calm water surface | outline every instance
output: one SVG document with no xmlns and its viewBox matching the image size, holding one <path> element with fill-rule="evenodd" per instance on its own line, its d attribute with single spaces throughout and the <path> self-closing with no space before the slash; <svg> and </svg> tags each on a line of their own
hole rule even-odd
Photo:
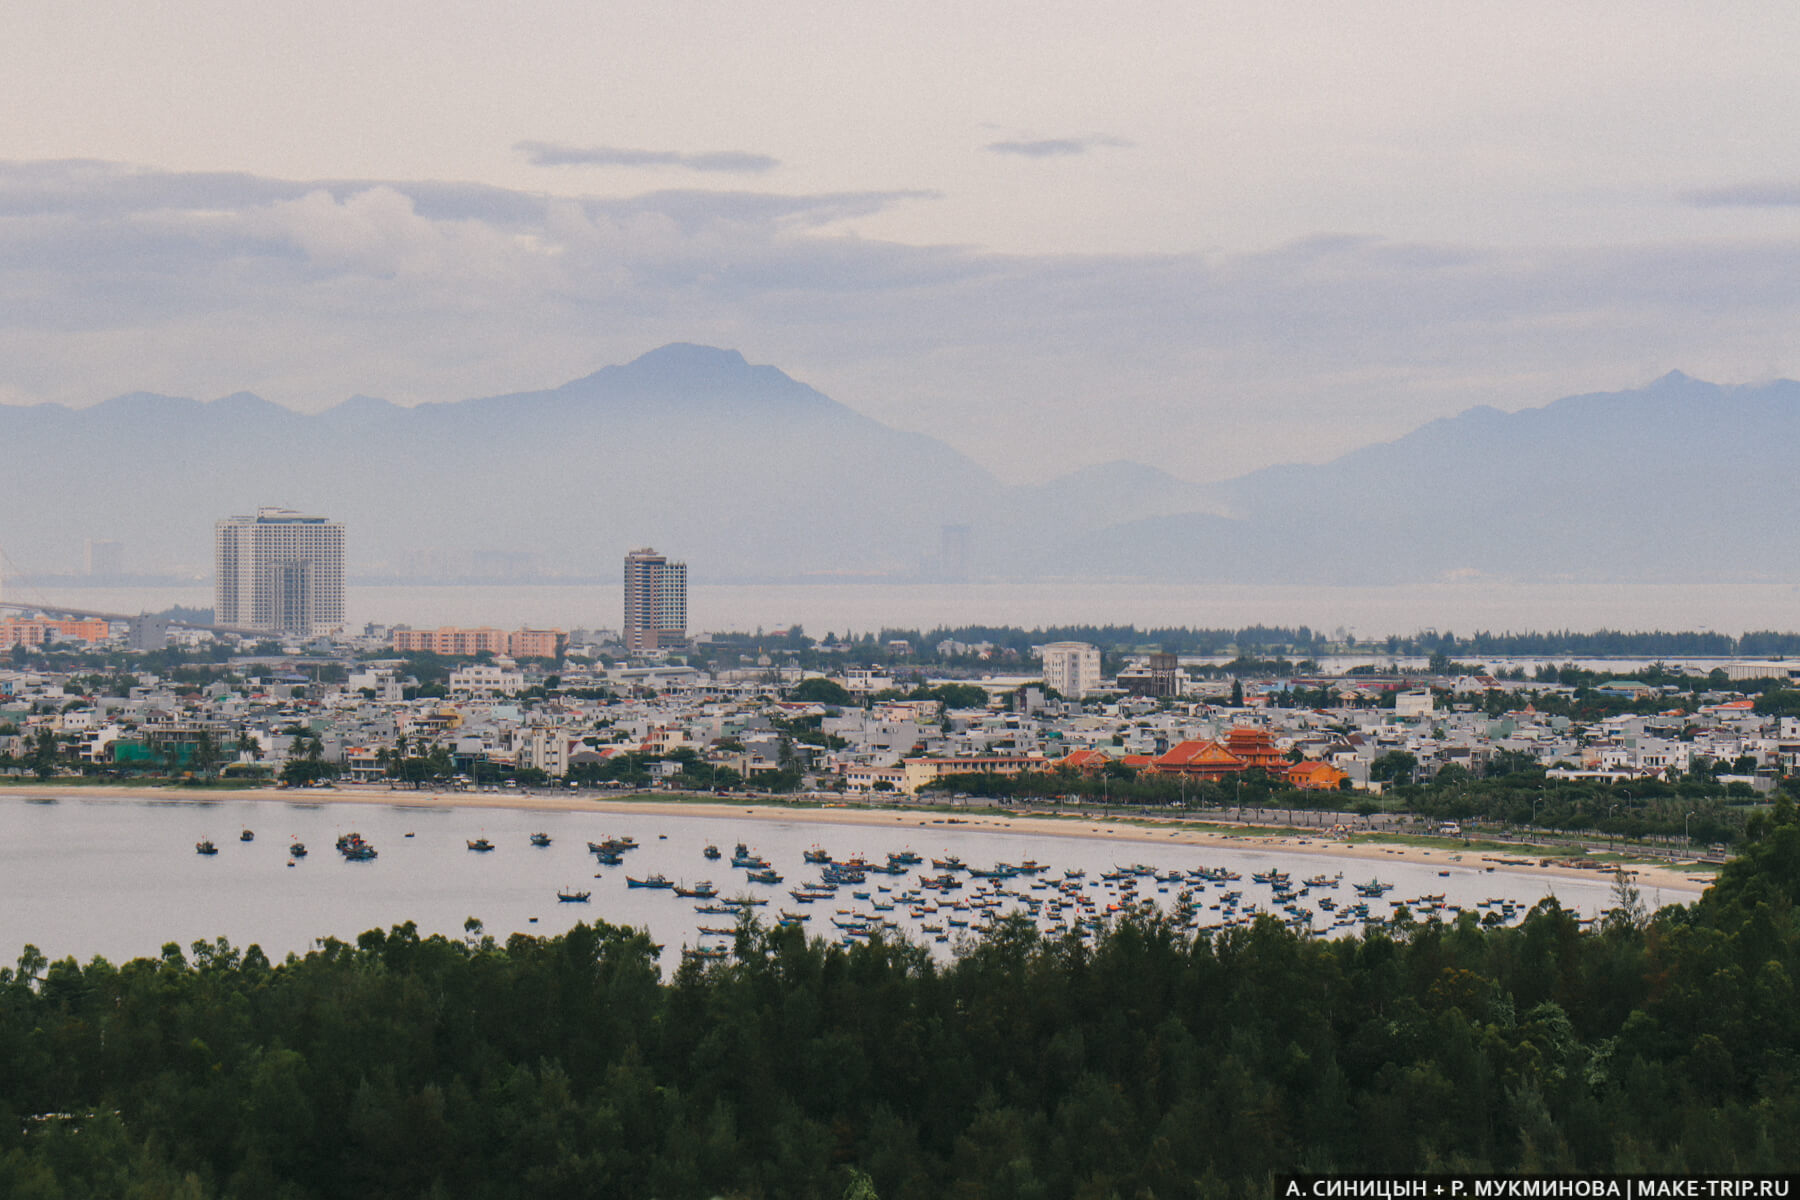
<svg viewBox="0 0 1800 1200">
<path fill-rule="evenodd" d="M 701 817 L 307 804 L 271 801 L 61 800 L 0 799 L 0 960 L 31 942 L 52 958 L 103 956 L 115 962 L 156 954 L 163 944 L 226 937 L 239 948 L 255 942 L 276 960 L 327 936 L 350 940 L 365 930 L 414 920 L 424 934 L 462 935 L 464 920 L 473 915 L 498 939 L 517 931 L 548 935 L 595 918 L 648 929 L 672 969 L 683 946 L 720 943 L 698 932 L 698 925 L 728 926 L 731 916 L 695 914 L 695 902 L 660 891 L 627 888 L 626 875 L 715 882 L 724 898 L 751 894 L 770 902 L 758 912 L 772 920 L 778 909 L 810 912 L 809 932 L 830 937 L 840 908 L 870 911 L 844 888 L 834 900 L 798 905 L 787 889 L 818 877 L 801 854 L 818 844 L 842 858 L 859 852 L 874 861 L 908 848 L 928 858 L 953 853 L 974 867 L 1036 859 L 1057 879 L 1067 869 L 1085 870 L 1084 892 L 1103 910 L 1117 890 L 1098 875 L 1134 863 L 1185 871 L 1204 865 L 1239 871 L 1243 880 L 1204 889 L 1197 902 L 1209 906 L 1224 889 L 1241 890 L 1246 903 L 1269 904 L 1269 890 L 1250 881 L 1250 874 L 1280 866 L 1295 878 L 1343 872 L 1345 885 L 1327 894 L 1343 905 L 1359 900 L 1347 885 L 1377 876 L 1395 885 L 1390 901 L 1441 892 L 1453 905 L 1506 895 L 1526 907 L 1549 894 L 1590 917 L 1613 905 L 1611 882 L 1536 878 L 1446 861 L 1442 866 L 968 830 L 909 816 L 888 827 Z M 729 853 L 742 840 L 787 878 L 781 887 L 749 885 L 741 871 L 701 856 L 708 842 Z M 639 840 L 620 868 L 599 866 L 585 846 L 613 834 Z M 338 835 L 357 830 L 380 852 L 373 862 L 347 863 L 332 848 Z M 906 878 L 871 875 L 864 890 L 877 902 L 916 885 L 917 868 Z M 1166 906 L 1181 889 L 1143 882 L 1138 893 Z M 899 904 L 888 914 L 912 935 L 937 946 Z M 559 903 L 558 889 L 592 891 L 590 904 Z M 290 868 L 288 846 L 297 838 L 310 855 Z M 471 852 L 465 843 L 483 836 L 495 844 L 492 853 Z M 216 857 L 194 852 L 201 837 L 218 844 Z M 529 844 L 534 830 L 552 835 L 548 848 Z M 1029 894 L 1029 880 L 1013 880 L 1008 888 Z"/>
<path fill-rule="evenodd" d="M 1238 628 L 1252 624 L 1301 625 L 1328 632 L 1342 628 L 1362 638 L 1436 630 L 1513 632 L 1564 629 L 1713 630 L 1734 635 L 1757 629 L 1792 630 L 1800 616 L 1800 585 L 1789 583 L 1540 583 L 1481 578 L 1386 586 L 1164 584 L 1105 581 L 841 584 L 692 585 L 689 598 L 690 629 L 747 631 L 801 624 L 811 635 L 974 624 L 1036 626 L 1079 623 Z M 618 628 L 622 611 L 622 586 L 606 585 L 347 586 L 346 611 L 353 628 L 362 622 L 515 626 L 526 624 L 579 628 Z M 34 602 L 46 598 L 105 611 L 132 613 L 180 604 L 211 606 L 211 588 L 64 588 L 45 598 L 23 583 L 8 598 Z"/>
</svg>

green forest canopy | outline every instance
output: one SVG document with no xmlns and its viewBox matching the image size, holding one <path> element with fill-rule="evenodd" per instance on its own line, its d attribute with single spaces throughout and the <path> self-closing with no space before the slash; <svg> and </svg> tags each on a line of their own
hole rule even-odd
<svg viewBox="0 0 1800 1200">
<path fill-rule="evenodd" d="M 0 1195 L 26 1196 L 355 1197 L 450 1196 L 885 1197 L 1266 1195 L 1271 1171 L 1784 1172 L 1800 1163 L 1800 1023 L 1793 1019 L 1800 954 L 1800 825 L 1785 800 L 1699 902 L 1650 914 L 1623 884 L 1618 909 L 1591 931 L 1549 899 L 1515 928 L 1410 922 L 1334 940 L 1307 940 L 1270 921 L 1195 937 L 1159 919 L 1126 920 L 1092 945 L 1010 921 L 942 964 L 918 946 L 873 940 L 847 949 L 788 930 L 743 929 L 734 962 L 685 967 L 665 983 L 643 934 L 598 923 L 552 938 L 422 937 L 408 924 L 271 964 L 259 950 L 205 942 L 125 964 L 48 962 L 32 948 L 0 976 Z"/>
</svg>

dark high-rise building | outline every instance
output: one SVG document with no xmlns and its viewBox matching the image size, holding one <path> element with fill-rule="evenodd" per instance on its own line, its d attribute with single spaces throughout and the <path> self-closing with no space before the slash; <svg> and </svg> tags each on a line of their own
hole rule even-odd
<svg viewBox="0 0 1800 1200">
<path fill-rule="evenodd" d="M 650 547 L 631 551 L 624 561 L 624 638 L 627 651 L 634 653 L 683 645 L 686 640 L 687 604 L 687 571 L 685 563 L 672 562 Z"/>
</svg>

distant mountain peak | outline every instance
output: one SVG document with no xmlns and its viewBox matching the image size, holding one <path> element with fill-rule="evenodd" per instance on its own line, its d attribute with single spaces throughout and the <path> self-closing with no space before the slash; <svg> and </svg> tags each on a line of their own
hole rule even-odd
<svg viewBox="0 0 1800 1200">
<path fill-rule="evenodd" d="M 345 415 L 395 412 L 400 408 L 387 400 L 358 393 L 349 397 L 325 412 Z"/>
<path fill-rule="evenodd" d="M 279 412 L 287 415 L 290 411 L 249 391 L 238 391 L 211 401 L 206 406 L 209 412 L 215 416 L 227 414 L 255 414 Z"/>
<path fill-rule="evenodd" d="M 632 368 L 732 371 L 745 369 L 750 365 L 739 351 L 686 342 L 675 342 L 657 348 L 643 354 L 625 365 L 627 370 Z"/>
<path fill-rule="evenodd" d="M 543 393 L 530 393 L 500 399 L 542 398 L 579 406 L 581 412 L 598 403 L 616 414 L 632 410 L 663 413 L 676 409 L 759 415 L 832 413 L 839 416 L 853 415 L 850 410 L 773 366 L 750 364 L 738 350 L 681 342 L 662 346 L 621 365 L 609 366 Z"/>
</svg>

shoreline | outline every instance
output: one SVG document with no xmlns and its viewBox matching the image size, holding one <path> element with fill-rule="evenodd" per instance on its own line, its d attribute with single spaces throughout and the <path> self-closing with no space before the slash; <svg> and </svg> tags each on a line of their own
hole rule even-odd
<svg viewBox="0 0 1800 1200">
<path fill-rule="evenodd" d="M 1427 865 L 1472 864 L 1529 877 L 1604 880 L 1613 873 L 1610 868 L 1566 866 L 1521 850 L 1505 853 L 1338 840 L 1324 834 L 1229 833 L 1178 827 L 1158 829 L 1127 821 L 978 812 L 965 817 L 901 808 L 830 808 L 733 801 L 600 798 L 585 795 L 434 792 L 348 786 L 294 790 L 111 786 L 7 785 L 0 792 L 26 800 L 162 801 L 184 803 L 239 801 L 293 804 L 356 804 L 398 807 L 491 809 L 631 815 L 720 817 L 865 827 L 902 824 L 1133 843 L 1242 849 Z M 1641 892 L 1676 892 L 1684 903 L 1698 897 L 1713 880 L 1693 876 L 1679 866 L 1639 865 L 1624 866 L 1625 874 Z"/>
</svg>

